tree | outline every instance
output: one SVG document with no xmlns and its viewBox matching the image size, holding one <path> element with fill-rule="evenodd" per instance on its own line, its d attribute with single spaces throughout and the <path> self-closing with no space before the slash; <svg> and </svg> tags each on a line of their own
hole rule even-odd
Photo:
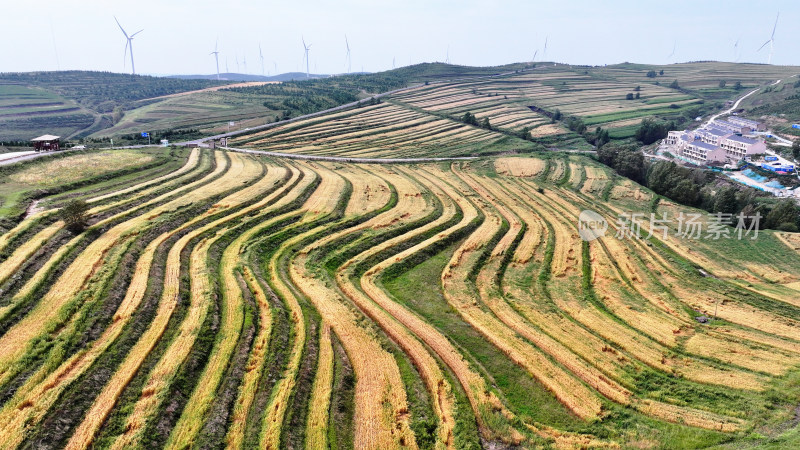
<svg viewBox="0 0 800 450">
<path fill-rule="evenodd" d="M 530 128 L 526 126 L 527 127 L 524 127 L 520 130 L 519 135 L 520 138 L 526 140 L 530 139 Z"/>
<path fill-rule="evenodd" d="M 663 69 L 659 71 L 659 75 L 662 76 L 664 75 L 664 71 Z"/>
<path fill-rule="evenodd" d="M 637 85 L 634 89 L 634 91 L 639 92 L 641 90 L 641 86 L 639 86 Z"/>
<path fill-rule="evenodd" d="M 737 81 L 734 86 L 735 91 L 736 90 L 738 90 L 742 89 L 742 85 L 740 81 Z"/>
<path fill-rule="evenodd" d="M 670 88 L 675 89 L 679 89 L 680 87 L 677 81 L 677 79 L 675 79 L 669 86 Z"/>
<path fill-rule="evenodd" d="M 729 186 L 724 187 L 715 195 L 714 200 L 713 210 L 718 213 L 735 214 L 740 210 L 736 196 L 736 188 Z"/>
<path fill-rule="evenodd" d="M 653 70 L 651 70 L 647 72 L 647 77 L 650 78 L 655 78 L 657 75 L 655 71 Z"/>
<path fill-rule="evenodd" d="M 485 117 L 481 123 L 481 127 L 486 129 L 488 130 L 492 130 L 492 128 L 488 117 Z"/>
<path fill-rule="evenodd" d="M 79 233 L 87 227 L 89 204 L 82 200 L 78 199 L 77 200 L 73 200 L 66 204 L 59 212 L 60 219 L 65 223 L 67 228 L 74 233 Z"/>
<path fill-rule="evenodd" d="M 640 93 L 638 92 L 636 92 L 635 97 L 635 99 L 640 99 Z"/>
<path fill-rule="evenodd" d="M 553 119 L 557 121 L 561 120 L 562 118 L 562 114 L 560 110 L 558 109 L 557 108 L 553 114 Z"/>
<path fill-rule="evenodd" d="M 796 232 L 800 226 L 800 209 L 793 200 L 787 199 L 783 199 L 766 215 L 765 228 L 784 230 L 782 231 Z"/>
<path fill-rule="evenodd" d="M 477 118 L 471 113 L 470 112 L 466 112 L 462 118 L 462 122 L 466 124 L 477 126 L 478 124 Z"/>
<path fill-rule="evenodd" d="M 651 118 L 647 118 L 642 120 L 640 127 L 637 130 L 635 134 L 635 138 L 643 143 L 643 144 L 648 145 L 666 137 L 670 126 L 673 124 L 668 124 Z"/>
<path fill-rule="evenodd" d="M 719 83 L 719 88 L 725 88 L 727 83 L 726 82 L 725 80 L 721 80 Z"/>
<path fill-rule="evenodd" d="M 112 124 L 116 124 L 120 122 L 124 115 L 124 111 L 122 107 L 120 106 L 115 106 L 113 110 L 112 117 Z"/>
<path fill-rule="evenodd" d="M 626 98 L 626 100 L 632 100 L 634 99 L 634 95 L 631 93 L 627 93 Z"/>
<path fill-rule="evenodd" d="M 800 137 L 793 142 L 792 149 L 792 154 L 796 162 L 800 160 Z"/>
</svg>

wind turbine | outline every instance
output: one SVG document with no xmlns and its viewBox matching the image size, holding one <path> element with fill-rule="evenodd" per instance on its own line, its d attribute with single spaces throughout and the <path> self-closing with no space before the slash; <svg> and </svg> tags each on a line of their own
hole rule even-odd
<svg viewBox="0 0 800 450">
<path fill-rule="evenodd" d="M 247 55 L 243 55 L 243 61 L 242 63 L 244 68 L 244 72 L 246 75 L 247 71 L 246 56 Z"/>
<path fill-rule="evenodd" d="M 307 78 L 310 78 L 309 67 L 309 60 L 308 56 L 310 48 L 311 48 L 311 44 L 306 45 L 305 40 L 304 42 L 304 37 L 301 37 L 302 39 L 304 50 L 304 57 L 306 64 L 307 74 Z"/>
<path fill-rule="evenodd" d="M 449 46 L 448 44 L 447 50 L 445 64 L 449 64 L 450 63 L 449 54 Z"/>
<path fill-rule="evenodd" d="M 346 58 L 347 68 L 348 74 L 351 73 L 351 53 L 348 40 L 346 35 L 345 33 L 346 49 Z"/>
<path fill-rule="evenodd" d="M 236 53 L 235 56 L 235 61 L 237 69 L 237 73 L 241 73 L 239 60 L 238 59 L 238 53 Z"/>
<path fill-rule="evenodd" d="M 669 62 L 671 59 L 675 53 L 677 43 L 675 40 L 672 51 L 667 58 Z"/>
<path fill-rule="evenodd" d="M 261 64 L 262 72 L 262 76 L 264 76 L 264 59 L 260 43 L 259 44 L 259 55 Z"/>
<path fill-rule="evenodd" d="M 396 68 L 395 61 L 395 57 L 393 57 L 393 59 L 392 68 L 394 69 Z"/>
<path fill-rule="evenodd" d="M 123 28 L 115 16 L 114 17 L 116 22 L 120 29 L 126 37 L 126 44 L 124 53 L 123 62 L 125 62 L 125 53 L 129 53 L 128 52 L 130 48 L 130 56 L 132 67 L 132 74 L 136 75 L 135 74 L 135 69 L 133 53 L 132 48 L 132 41 L 135 36 L 136 35 L 143 31 L 143 29 L 138 31 L 134 33 L 129 36 Z"/>
<path fill-rule="evenodd" d="M 219 68 L 218 53 L 219 55 L 218 48 L 218 39 L 215 45 L 215 50 L 208 55 L 213 55 L 215 56 L 216 68 L 217 76 L 217 80 L 220 80 Z"/>
<path fill-rule="evenodd" d="M 227 74 L 231 73 L 230 72 L 228 66 L 228 59 L 226 55 L 225 62 L 225 69 Z"/>
<path fill-rule="evenodd" d="M 544 43 L 543 54 L 543 58 L 546 58 L 547 47 L 549 35 L 548 37 L 547 35 Z"/>
<path fill-rule="evenodd" d="M 779 17 L 779 12 L 776 17 L 776 19 L 772 32 L 770 39 L 763 44 L 757 51 L 761 51 L 768 43 L 770 46 L 770 50 L 768 60 L 768 64 L 771 64 L 771 60 L 773 55 L 774 47 L 774 38 Z"/>
</svg>

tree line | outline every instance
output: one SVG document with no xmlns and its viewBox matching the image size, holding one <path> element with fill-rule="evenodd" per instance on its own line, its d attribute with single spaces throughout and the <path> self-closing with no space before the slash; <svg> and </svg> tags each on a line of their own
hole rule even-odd
<svg viewBox="0 0 800 450">
<path fill-rule="evenodd" d="M 766 228 L 797 232 L 800 228 L 800 208 L 792 199 L 784 199 L 774 202 L 771 196 L 751 188 L 734 186 L 723 180 L 713 172 L 683 167 L 669 161 L 647 162 L 636 144 L 617 144 L 611 143 L 597 150 L 597 158 L 603 163 L 614 169 L 618 174 L 631 179 L 649 188 L 658 194 L 684 205 L 700 208 L 710 212 L 736 215 L 740 213 L 752 218 L 757 212 L 765 219 L 758 224 L 762 228 Z"/>
</svg>

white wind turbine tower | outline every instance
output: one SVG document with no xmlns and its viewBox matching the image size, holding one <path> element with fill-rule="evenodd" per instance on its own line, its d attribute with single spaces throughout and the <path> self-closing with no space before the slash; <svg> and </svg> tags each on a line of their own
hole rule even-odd
<svg viewBox="0 0 800 450">
<path fill-rule="evenodd" d="M 449 46 L 448 44 L 447 50 L 445 62 L 445 64 L 449 64 L 450 63 L 449 54 Z"/>
<path fill-rule="evenodd" d="M 395 69 L 396 68 L 395 61 L 395 57 L 393 57 L 392 69 Z"/>
<path fill-rule="evenodd" d="M 770 39 L 763 44 L 757 51 L 761 51 L 768 43 L 770 46 L 770 50 L 768 58 L 768 64 L 771 64 L 771 60 L 773 55 L 774 47 L 774 38 L 779 17 L 779 12 L 776 17 L 776 19 L 772 32 Z"/>
<path fill-rule="evenodd" d="M 242 72 L 246 74 L 247 72 L 246 55 L 243 55 L 243 60 L 242 64 L 244 68 L 244 72 Z"/>
<path fill-rule="evenodd" d="M 548 37 L 547 35 L 544 43 L 543 52 L 543 59 L 546 58 L 547 47 L 549 35 Z"/>
<path fill-rule="evenodd" d="M 671 62 L 672 62 L 672 57 L 674 56 L 676 48 L 677 42 L 678 41 L 675 41 L 673 47 L 672 51 L 667 58 L 668 61 Z"/>
<path fill-rule="evenodd" d="M 261 65 L 262 71 L 262 75 L 263 77 L 265 73 L 264 70 L 264 59 L 260 43 L 259 44 L 259 54 Z"/>
<path fill-rule="evenodd" d="M 311 44 L 306 45 L 305 40 L 304 42 L 304 37 L 301 37 L 302 39 L 304 50 L 304 57 L 306 64 L 306 69 L 307 78 L 310 78 L 309 67 L 309 58 L 308 58 L 310 47 L 311 49 Z"/>
<path fill-rule="evenodd" d="M 349 45 L 349 42 L 346 35 L 345 34 L 346 48 L 346 58 L 347 68 L 348 74 L 351 73 L 351 53 Z"/>
<path fill-rule="evenodd" d="M 238 53 L 236 53 L 235 56 L 235 61 L 237 69 L 237 73 L 241 73 L 239 60 L 238 59 Z"/>
<path fill-rule="evenodd" d="M 132 48 L 132 41 L 135 36 L 136 35 L 143 31 L 143 29 L 138 31 L 134 33 L 129 36 L 123 28 L 115 16 L 114 17 L 116 22 L 120 29 L 126 37 L 126 44 L 124 53 L 123 62 L 125 62 L 125 54 L 130 50 L 130 56 L 132 67 L 132 74 L 136 75 L 135 74 L 135 69 L 133 53 Z"/>
<path fill-rule="evenodd" d="M 219 54 L 218 49 L 218 40 L 215 44 L 215 50 L 208 55 L 214 55 L 215 57 L 216 66 L 217 80 L 220 80 L 219 66 L 218 55 Z"/>
</svg>

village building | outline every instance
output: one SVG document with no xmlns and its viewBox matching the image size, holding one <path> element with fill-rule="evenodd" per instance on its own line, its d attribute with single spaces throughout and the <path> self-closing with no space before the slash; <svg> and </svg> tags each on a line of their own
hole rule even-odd
<svg viewBox="0 0 800 450">
<path fill-rule="evenodd" d="M 56 151 L 60 150 L 60 137 L 52 135 L 45 135 L 38 137 L 31 140 L 35 151 Z"/>
</svg>

